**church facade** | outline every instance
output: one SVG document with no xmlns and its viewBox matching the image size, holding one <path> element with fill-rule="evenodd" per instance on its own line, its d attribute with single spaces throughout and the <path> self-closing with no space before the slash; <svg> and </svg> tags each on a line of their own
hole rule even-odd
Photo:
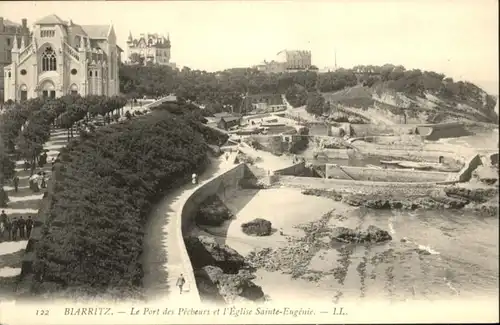
<svg viewBox="0 0 500 325">
<path fill-rule="evenodd" d="M 4 100 L 22 101 L 30 98 L 43 97 L 49 97 L 54 98 L 69 94 L 114 96 L 119 94 L 119 88 L 118 67 L 122 50 L 116 45 L 116 36 L 112 25 L 78 25 L 71 21 L 67 22 L 55 15 L 49 15 L 36 22 L 29 38 L 14 37 L 14 42 L 11 52 L 12 63 L 4 67 Z"/>
</svg>

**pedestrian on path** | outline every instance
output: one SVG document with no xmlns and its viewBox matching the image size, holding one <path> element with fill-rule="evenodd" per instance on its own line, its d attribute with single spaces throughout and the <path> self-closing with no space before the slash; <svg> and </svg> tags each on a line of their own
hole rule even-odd
<svg viewBox="0 0 500 325">
<path fill-rule="evenodd" d="M 29 239 L 30 237 L 33 226 L 33 221 L 31 216 L 28 216 L 28 219 L 26 221 L 26 238 Z"/>
<path fill-rule="evenodd" d="M 19 181 L 19 177 L 16 175 L 13 179 L 14 189 L 15 187 L 15 192 L 18 192 Z"/>
<path fill-rule="evenodd" d="M 4 230 L 5 228 L 4 232 L 8 234 L 7 235 L 9 241 L 12 240 L 12 231 L 11 233 L 12 228 L 12 224 L 8 219 L 4 224 Z"/>
<path fill-rule="evenodd" d="M 12 236 L 11 237 L 13 241 L 16 241 L 17 239 L 18 226 L 18 222 L 16 218 L 14 218 L 11 225 Z"/>
<path fill-rule="evenodd" d="M 192 183 L 196 185 L 197 183 L 198 185 L 198 177 L 196 173 L 193 173 L 192 176 Z"/>
<path fill-rule="evenodd" d="M 25 230 L 26 222 L 21 215 L 17 223 L 18 224 L 20 239 L 25 239 Z"/>
<path fill-rule="evenodd" d="M 0 215 L 0 222 L 3 223 L 7 222 L 8 221 L 8 217 L 5 212 L 5 210 L 2 210 L 1 214 Z"/>
<path fill-rule="evenodd" d="M 41 188 L 46 188 L 46 176 L 45 172 L 42 172 L 41 179 Z"/>
<path fill-rule="evenodd" d="M 180 293 L 181 295 L 183 291 L 183 287 L 186 281 L 185 280 L 183 276 L 183 274 L 180 274 L 179 278 L 177 280 L 176 284 L 179 288 L 180 289 Z"/>
<path fill-rule="evenodd" d="M 24 162 L 24 166 L 23 170 L 26 171 L 31 167 L 29 162 L 26 160 Z"/>
</svg>

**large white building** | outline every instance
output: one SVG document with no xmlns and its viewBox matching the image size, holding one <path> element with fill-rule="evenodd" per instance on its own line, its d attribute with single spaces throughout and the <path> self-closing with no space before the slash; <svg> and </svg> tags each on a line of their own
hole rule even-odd
<svg viewBox="0 0 500 325">
<path fill-rule="evenodd" d="M 10 100 L 19 101 L 37 97 L 59 97 L 67 94 L 96 95 L 102 95 L 111 96 L 119 94 L 118 64 L 122 50 L 117 46 L 115 32 L 112 25 L 78 25 L 71 21 L 67 22 L 55 15 L 49 15 L 36 22 L 31 35 L 27 39 L 19 37 L 14 37 L 11 53 L 12 63 L 4 68 L 4 101 Z"/>
</svg>

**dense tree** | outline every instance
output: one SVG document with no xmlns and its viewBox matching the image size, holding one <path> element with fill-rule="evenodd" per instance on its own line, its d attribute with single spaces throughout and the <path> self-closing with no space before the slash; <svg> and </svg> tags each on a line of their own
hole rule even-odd
<svg viewBox="0 0 500 325">
<path fill-rule="evenodd" d="M 308 97 L 306 107 L 307 112 L 314 115 L 319 116 L 321 116 L 326 110 L 326 105 L 324 97 L 319 93 L 317 92 L 312 92 L 307 95 L 309 96 Z"/>
<path fill-rule="evenodd" d="M 72 141 L 61 154 L 62 165 L 55 172 L 51 203 L 41 217 L 45 220 L 42 238 L 38 241 L 34 265 L 37 293 L 45 293 L 48 287 L 54 286 L 67 293 L 77 291 L 81 294 L 94 295 L 112 292 L 118 295 L 135 294 L 140 290 L 143 273 L 140 262 L 146 217 L 155 199 L 165 191 L 185 182 L 193 171 L 202 171 L 207 162 L 208 142 L 221 141 L 220 137 L 227 139 L 226 135 L 209 128 L 198 122 L 202 117 L 200 111 L 192 106 L 181 107 L 183 114 L 172 114 L 167 112 L 171 106 L 163 105 L 150 115 L 100 128 L 86 138 Z"/>
</svg>

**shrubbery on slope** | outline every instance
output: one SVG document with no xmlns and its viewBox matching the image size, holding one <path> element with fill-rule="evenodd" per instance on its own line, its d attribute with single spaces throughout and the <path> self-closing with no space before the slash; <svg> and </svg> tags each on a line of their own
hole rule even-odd
<svg viewBox="0 0 500 325">
<path fill-rule="evenodd" d="M 154 112 L 152 116 L 147 116 L 101 128 L 79 140 L 74 140 L 61 154 L 61 166 L 55 177 L 53 197 L 40 240 L 37 244 L 36 255 L 33 266 L 36 280 L 32 289 L 36 294 L 55 289 L 67 294 L 88 295 L 112 294 L 121 295 L 125 292 L 139 294 L 143 274 L 139 258 L 142 252 L 143 230 L 150 207 L 160 194 L 188 180 L 193 171 L 201 171 L 207 164 L 207 144 L 202 134 L 192 127 L 184 115 L 177 116 L 166 112 Z"/>
</svg>

